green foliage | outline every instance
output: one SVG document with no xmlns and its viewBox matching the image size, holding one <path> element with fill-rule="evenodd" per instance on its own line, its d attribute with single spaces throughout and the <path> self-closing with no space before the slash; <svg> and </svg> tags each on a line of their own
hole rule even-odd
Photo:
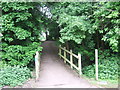
<svg viewBox="0 0 120 90">
<path fill-rule="evenodd" d="M 4 60 L 8 59 L 6 60 L 10 60 L 7 62 L 11 65 L 16 65 L 27 66 L 25 65 L 30 64 L 28 63 L 32 60 L 34 60 L 35 52 L 37 51 L 41 51 L 42 47 L 38 47 L 39 45 L 39 43 L 35 42 L 34 42 L 31 44 L 26 46 L 16 45 L 11 45 L 4 48 L 3 47 L 4 52 L 2 54 L 2 59 Z"/>
<path fill-rule="evenodd" d="M 0 85 L 2 86 L 6 86 L 4 85 L 8 86 L 12 86 L 13 87 L 17 85 L 22 85 L 22 83 L 24 83 L 27 79 L 31 77 L 31 75 L 30 70 L 26 67 L 15 66 L 11 67 L 12 66 L 7 66 L 4 68 L 0 69 Z"/>
<path fill-rule="evenodd" d="M 5 62 L 1 61 L 0 62 L 0 69 L 6 67 L 7 65 Z"/>
<path fill-rule="evenodd" d="M 53 19 L 59 24 L 61 37 L 60 38 L 60 42 L 65 43 L 72 40 L 76 42 L 77 44 L 86 43 L 87 39 L 88 39 L 89 35 L 91 36 L 96 48 L 103 48 L 110 47 L 114 52 L 118 52 L 118 45 L 120 36 L 120 32 L 119 27 L 120 29 L 119 10 L 120 10 L 119 6 L 120 2 L 79 2 L 81 3 L 75 2 L 62 2 L 60 3 L 50 3 L 50 5 L 53 5 L 51 11 L 53 15 Z M 102 46 L 104 45 L 105 47 Z M 89 45 L 89 42 L 88 43 Z M 109 46 L 108 45 L 109 43 Z"/>
<path fill-rule="evenodd" d="M 94 12 L 94 19 L 95 17 L 94 21 L 95 21 L 93 26 L 95 30 L 98 30 L 100 34 L 101 33 L 103 34 L 102 39 L 103 40 L 109 43 L 110 47 L 114 52 L 118 52 L 118 45 L 119 41 L 118 41 L 120 37 L 120 28 L 119 30 L 120 26 L 119 28 L 120 24 L 120 20 L 119 17 L 120 13 L 119 12 L 120 8 L 119 6 L 120 2 L 106 2 L 108 3 L 104 2 L 100 2 L 100 3 L 95 4 L 94 9 L 96 9 Z"/>
<path fill-rule="evenodd" d="M 58 40 L 60 35 L 59 33 L 59 29 L 58 24 L 54 21 L 47 21 L 48 23 L 47 28 L 48 26 L 49 36 L 46 38 L 49 40 Z"/>
<path fill-rule="evenodd" d="M 56 20 L 59 25 L 61 29 L 60 32 L 61 36 L 60 38 L 60 42 L 64 43 L 71 40 L 75 41 L 78 44 L 80 44 L 85 37 L 86 39 L 86 33 L 90 33 L 90 34 L 94 32 L 92 29 L 92 25 L 88 17 L 87 16 L 89 13 L 89 8 L 91 7 L 90 5 L 92 4 L 86 3 L 72 3 L 74 2 L 70 3 L 66 2 L 67 3 L 56 3 L 54 4 L 58 6 L 57 7 L 53 7 L 54 9 L 52 11 L 54 19 L 56 19 Z M 58 12 L 59 9 L 59 14 Z M 83 7 L 84 5 L 84 9 Z"/>
<path fill-rule="evenodd" d="M 120 57 L 118 57 L 118 56 L 113 54 L 111 55 L 109 51 L 106 50 L 106 51 L 103 52 L 102 50 L 100 53 L 99 60 L 98 69 L 98 73 L 99 79 L 107 79 L 114 80 L 118 80 L 118 76 L 119 74 L 118 70 L 119 64 L 118 63 L 120 59 Z M 85 75 L 90 77 L 93 78 L 95 77 L 95 64 L 93 64 L 88 66 L 87 66 L 83 68 L 83 72 Z"/>
<path fill-rule="evenodd" d="M 2 21 L 2 27 L 1 32 L 3 36 L 1 37 L 2 43 L 2 60 L 5 61 L 11 65 L 17 65 L 26 66 L 30 64 L 30 62 L 34 60 L 34 56 L 36 51 L 41 51 L 42 49 L 43 48 L 39 47 L 42 36 L 40 36 L 41 32 L 46 32 L 46 30 L 50 30 L 50 37 L 48 38 L 55 38 L 55 40 L 58 40 L 58 37 L 60 42 L 67 46 L 68 49 L 73 49 L 73 51 L 77 54 L 79 51 L 82 55 L 83 64 L 83 71 L 87 76 L 91 77 L 95 76 L 92 74 L 95 72 L 94 67 L 94 49 L 96 48 L 100 49 L 104 51 L 105 49 L 105 53 L 101 52 L 101 55 L 99 55 L 99 78 L 102 79 L 117 79 L 118 75 L 118 64 L 117 62 L 119 61 L 118 56 L 113 54 L 116 52 L 116 54 L 117 54 L 119 46 L 120 34 L 119 25 L 120 27 L 120 21 L 119 17 L 120 13 L 119 14 L 120 9 L 119 4 L 120 6 L 120 2 L 65 2 L 53 3 L 49 2 L 45 3 L 15 2 L 7 2 L 9 3 L 4 2 L 3 4 L 2 2 L 2 15 L 0 18 Z M 45 14 L 46 10 L 45 13 L 39 11 L 37 7 L 39 5 L 42 7 L 48 6 L 52 14 L 52 18 L 47 18 Z M 110 52 L 106 51 L 106 49 L 110 49 Z M 3 64 L 1 67 L 4 66 Z"/>
<path fill-rule="evenodd" d="M 94 57 L 94 52 L 95 48 L 98 48 L 100 52 L 100 50 L 104 51 L 99 54 L 99 78 L 102 79 L 118 79 L 118 66 L 119 56 L 114 54 L 118 54 L 119 43 L 120 37 L 120 21 L 119 17 L 120 13 L 120 6 L 119 8 L 120 2 L 79 2 L 81 3 L 75 2 L 76 3 L 70 2 L 63 2 L 59 3 L 50 3 L 50 5 L 54 5 L 50 7 L 52 7 L 53 20 L 57 20 L 55 21 L 59 24 L 60 30 L 60 39 L 59 41 L 63 43 L 63 45 L 67 47 L 68 49 L 72 49 L 74 53 L 78 54 L 78 52 L 80 52 L 82 56 L 82 61 L 83 73 L 88 76 L 91 77 L 95 77 L 95 67 L 94 62 L 95 64 Z M 111 50 L 108 53 L 107 49 Z"/>
<path fill-rule="evenodd" d="M 38 45 L 42 44 L 40 42 L 40 34 L 42 30 L 41 26 L 42 27 L 44 26 L 40 25 L 37 25 L 42 23 L 41 21 L 42 16 L 39 15 L 40 13 L 36 7 L 38 4 L 39 3 L 21 2 L 5 2 L 3 3 L 2 4 L 2 16 L 0 17 L 2 20 L 2 27 L 1 32 L 3 36 L 1 37 L 2 39 L 2 60 L 7 62 L 8 64 L 13 65 L 18 65 L 25 66 L 29 64 L 30 62 L 34 60 L 35 52 L 37 51 L 41 51 L 42 49 L 43 48 Z"/>
<path fill-rule="evenodd" d="M 86 32 L 91 33 L 92 32 L 90 22 L 85 20 L 87 18 L 84 16 L 79 17 L 75 16 L 70 16 L 66 14 L 62 14 L 60 19 L 61 21 L 60 20 L 60 25 L 63 24 L 67 25 L 64 27 L 66 28 L 61 29 L 60 32 L 62 37 L 61 37 L 60 41 L 62 42 L 70 40 L 72 40 L 79 44 L 80 42 L 81 44 L 82 40 L 87 36 L 85 34 Z"/>
</svg>

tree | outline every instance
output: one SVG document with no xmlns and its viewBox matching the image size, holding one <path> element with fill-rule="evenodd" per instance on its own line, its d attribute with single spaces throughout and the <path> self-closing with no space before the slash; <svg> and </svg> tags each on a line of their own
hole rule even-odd
<svg viewBox="0 0 120 90">
<path fill-rule="evenodd" d="M 10 3 L 4 2 L 6 3 L 2 3 L 2 14 L 3 14 L 1 18 L 2 18 L 3 22 L 2 21 L 2 26 L 1 33 L 3 34 L 2 39 L 2 60 L 5 61 L 11 65 L 20 65 L 25 66 L 29 64 L 31 60 L 34 60 L 34 56 L 36 51 L 41 51 L 42 49 L 42 47 L 39 47 L 40 43 L 40 38 L 39 40 L 40 34 L 40 33 L 42 30 L 42 19 L 41 21 L 42 15 L 40 18 L 39 15 L 37 7 L 38 3 L 32 3 L 26 2 L 28 3 L 22 2 L 24 3 L 14 2 L 8 2 Z"/>
</svg>

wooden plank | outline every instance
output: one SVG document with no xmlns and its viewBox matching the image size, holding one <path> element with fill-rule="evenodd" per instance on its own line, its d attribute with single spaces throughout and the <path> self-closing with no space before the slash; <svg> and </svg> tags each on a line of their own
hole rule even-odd
<svg viewBox="0 0 120 90">
<path fill-rule="evenodd" d="M 66 60 L 70 65 L 71 63 L 68 59 L 61 55 L 62 58 Z M 73 67 L 78 70 L 80 69 L 74 64 L 72 64 L 72 68 Z"/>
<path fill-rule="evenodd" d="M 75 69 L 79 71 L 79 68 L 74 64 L 72 64 L 72 65 Z"/>
<path fill-rule="evenodd" d="M 78 58 L 79 56 L 78 61 L 79 74 L 81 76 L 82 75 L 82 71 L 81 60 L 81 54 L 78 53 Z"/>
<path fill-rule="evenodd" d="M 70 65 L 71 62 L 66 58 L 65 59 Z"/>
<path fill-rule="evenodd" d="M 60 48 L 70 54 L 71 54 L 76 58 L 78 58 L 78 56 L 65 49 L 61 47 Z"/>
<path fill-rule="evenodd" d="M 35 57 L 35 67 L 36 75 L 36 79 L 37 81 L 39 77 L 39 73 L 40 63 L 39 59 L 40 61 L 39 52 L 37 50 Z"/>
<path fill-rule="evenodd" d="M 59 54 L 63 59 L 64 59 L 64 56 Z"/>
<path fill-rule="evenodd" d="M 59 53 L 61 56 L 61 48 L 59 48 Z M 60 45 L 59 47 L 61 47 Z M 60 56 L 60 58 L 61 58 L 61 57 Z"/>
<path fill-rule="evenodd" d="M 95 49 L 95 66 L 96 76 L 96 80 L 98 80 L 98 51 L 99 50 Z"/>
<path fill-rule="evenodd" d="M 73 57 L 71 53 L 70 56 L 71 67 L 73 70 L 73 65 L 72 67 L 73 61 Z M 72 53 L 72 50 L 69 51 Z"/>
<path fill-rule="evenodd" d="M 78 56 L 72 53 L 71 53 L 74 57 L 78 59 Z"/>
<path fill-rule="evenodd" d="M 64 49 L 64 57 L 66 58 L 66 52 L 65 53 L 66 47 L 64 47 L 65 51 Z M 64 63 L 66 63 L 66 59 L 65 59 L 64 58 Z"/>
<path fill-rule="evenodd" d="M 62 55 L 59 55 L 64 59 L 70 64 L 70 61 Z"/>
</svg>

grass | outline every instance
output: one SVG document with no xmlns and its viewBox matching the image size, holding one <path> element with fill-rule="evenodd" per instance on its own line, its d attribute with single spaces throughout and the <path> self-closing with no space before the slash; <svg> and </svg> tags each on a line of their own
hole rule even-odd
<svg viewBox="0 0 120 90">
<path fill-rule="evenodd" d="M 89 78 L 84 75 L 82 77 L 84 78 L 89 82 L 98 87 L 103 88 L 118 88 L 118 80 L 104 80 L 98 79 L 100 80 L 96 81 L 95 78 Z"/>
</svg>

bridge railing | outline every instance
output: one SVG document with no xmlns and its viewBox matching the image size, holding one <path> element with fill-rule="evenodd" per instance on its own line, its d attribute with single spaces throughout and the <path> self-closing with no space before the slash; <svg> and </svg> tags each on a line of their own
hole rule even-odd
<svg viewBox="0 0 120 90">
<path fill-rule="evenodd" d="M 64 59 L 64 63 L 66 63 L 66 62 L 70 64 L 70 65 L 73 70 L 73 67 L 78 71 L 80 76 L 82 75 L 82 68 L 81 59 L 81 55 L 79 52 L 78 55 L 74 54 L 71 49 L 70 51 L 65 48 L 67 47 L 62 48 L 64 47 L 59 46 L 59 54 L 60 58 L 63 58 Z M 95 49 L 95 77 L 97 81 L 98 79 L 98 49 Z M 74 57 L 78 59 L 78 67 L 77 65 L 73 63 L 73 57 Z M 67 53 L 70 57 L 70 61 L 67 57 Z M 63 50 L 63 54 L 62 56 L 62 52 Z"/>
<path fill-rule="evenodd" d="M 60 46 L 59 47 L 59 54 L 60 58 L 63 58 L 65 64 L 66 62 L 69 63 L 71 68 L 73 69 L 74 68 L 78 71 L 80 76 L 82 75 L 82 71 L 81 58 L 81 54 L 79 52 L 78 55 L 74 54 L 71 49 L 70 51 L 68 50 L 64 47 L 64 48 Z M 73 57 L 75 57 L 78 61 L 78 66 L 73 63 Z M 67 52 L 70 57 L 70 61 L 67 57 Z M 62 49 L 63 51 L 63 56 L 62 53 Z"/>
</svg>

